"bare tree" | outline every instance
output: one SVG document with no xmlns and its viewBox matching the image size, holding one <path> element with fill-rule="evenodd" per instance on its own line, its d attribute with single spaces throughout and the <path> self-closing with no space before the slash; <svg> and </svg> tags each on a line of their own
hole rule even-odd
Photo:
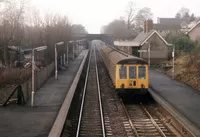
<svg viewBox="0 0 200 137">
<path fill-rule="evenodd" d="M 194 14 L 191 14 L 190 18 L 190 22 L 195 20 L 196 18 Z"/>
<path fill-rule="evenodd" d="M 27 20 L 26 24 L 28 24 L 30 26 L 37 26 L 38 27 L 43 25 L 43 23 L 41 15 L 39 10 L 35 7 L 29 7 L 29 8 L 26 13 L 26 18 L 27 18 L 26 22 Z"/>
<path fill-rule="evenodd" d="M 153 13 L 152 13 L 150 8 L 146 7 L 145 7 L 141 9 L 140 9 L 135 17 L 136 27 L 139 28 L 143 28 L 144 21 L 148 19 L 152 19 L 153 15 Z"/>
<path fill-rule="evenodd" d="M 4 55 L 3 62 L 4 65 L 8 65 L 9 64 L 9 60 L 8 47 L 9 45 L 14 44 L 16 37 L 20 31 L 19 29 L 23 28 L 24 20 L 24 12 L 25 2 L 24 0 L 20 0 L 20 2 L 14 1 L 8 1 L 4 2 L 4 8 L 1 14 L 1 21 L 2 19 L 1 30 L 0 41 L 1 41 L 0 45 L 3 46 L 3 51 Z"/>
<path fill-rule="evenodd" d="M 80 24 L 75 24 L 73 25 L 72 26 L 72 30 L 74 34 L 84 34 L 88 33 L 85 28 L 85 27 Z"/>
<path fill-rule="evenodd" d="M 64 41 L 65 42 L 69 41 L 72 37 L 73 33 L 72 30 L 72 26 L 69 21 L 67 17 L 65 16 L 61 16 L 57 14 L 48 14 L 45 16 L 44 31 L 44 40 L 46 45 L 48 45 L 48 56 L 50 60 L 49 60 L 50 62 L 52 58 L 53 59 L 52 53 L 54 49 L 54 44 L 60 41 Z M 59 51 L 59 54 L 65 51 L 65 48 L 64 50 L 62 46 Z"/>
<path fill-rule="evenodd" d="M 190 10 L 188 8 L 184 7 L 183 7 L 177 12 L 179 13 L 181 18 L 182 18 L 187 15 L 189 14 Z"/>
<path fill-rule="evenodd" d="M 113 21 L 106 26 L 103 27 L 104 32 L 102 33 L 107 34 L 114 36 L 117 39 L 126 39 L 133 38 L 135 35 L 134 31 L 133 31 L 129 29 L 128 28 L 125 21 L 120 19 L 117 19 Z"/>
<path fill-rule="evenodd" d="M 127 15 L 127 25 L 128 29 L 131 29 L 133 25 L 134 19 L 135 21 L 135 16 L 136 8 L 135 3 L 131 1 L 131 2 L 128 3 L 128 6 L 126 11 Z"/>
<path fill-rule="evenodd" d="M 181 19 L 181 14 L 180 13 L 176 13 L 175 18 L 180 19 Z"/>
<path fill-rule="evenodd" d="M 43 42 L 44 36 L 44 23 L 42 19 L 42 15 L 41 17 L 39 10 L 34 7 L 30 7 L 26 12 L 26 20 L 27 18 L 24 31 L 25 35 L 24 39 L 23 40 L 23 45 L 25 45 L 29 47 L 30 48 L 38 46 L 40 46 L 45 43 Z"/>
<path fill-rule="evenodd" d="M 179 19 L 183 20 L 181 21 L 186 21 L 184 22 L 188 23 L 195 20 L 197 21 L 198 19 L 199 18 L 194 16 L 196 15 L 192 14 L 194 13 L 190 14 L 190 10 L 188 8 L 184 7 L 182 7 L 177 13 L 175 17 L 177 17 L 178 15 Z"/>
<path fill-rule="evenodd" d="M 60 41 L 66 42 L 71 40 L 73 34 L 78 32 L 83 33 L 87 33 L 82 25 L 76 25 L 72 26 L 72 25 L 66 16 L 62 16 L 58 14 L 48 13 L 43 17 L 41 16 L 39 11 L 35 8 L 27 8 L 26 0 L 6 0 L 2 2 L 4 4 L 3 9 L 0 13 L 0 58 L 4 65 L 8 65 L 10 60 L 9 59 L 10 56 L 8 51 L 8 46 L 20 46 L 18 45 L 28 46 L 28 48 L 32 48 L 44 45 L 48 46 L 48 50 L 45 50 L 45 55 L 48 60 L 48 63 L 52 63 L 54 55 L 53 52 L 54 48 L 54 44 Z M 60 50 L 60 52 L 64 52 L 64 50 Z"/>
</svg>

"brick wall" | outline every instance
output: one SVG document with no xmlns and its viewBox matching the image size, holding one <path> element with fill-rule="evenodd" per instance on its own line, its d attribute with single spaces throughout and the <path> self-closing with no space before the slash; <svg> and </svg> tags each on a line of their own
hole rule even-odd
<svg viewBox="0 0 200 137">
<path fill-rule="evenodd" d="M 55 65 L 56 64 L 52 63 L 46 67 L 42 69 L 38 72 L 35 73 L 35 91 L 37 91 L 52 75 L 55 69 Z M 22 88 L 25 100 L 26 101 L 31 97 L 32 85 L 31 78 L 30 80 L 26 82 L 23 85 L 22 83 Z"/>
</svg>

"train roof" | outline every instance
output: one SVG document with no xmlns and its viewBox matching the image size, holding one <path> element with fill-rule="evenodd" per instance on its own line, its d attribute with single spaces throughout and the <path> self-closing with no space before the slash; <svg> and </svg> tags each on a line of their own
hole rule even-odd
<svg viewBox="0 0 200 137">
<path fill-rule="evenodd" d="M 117 64 L 148 64 L 146 61 L 140 58 L 136 57 L 127 57 L 117 62 Z"/>
</svg>

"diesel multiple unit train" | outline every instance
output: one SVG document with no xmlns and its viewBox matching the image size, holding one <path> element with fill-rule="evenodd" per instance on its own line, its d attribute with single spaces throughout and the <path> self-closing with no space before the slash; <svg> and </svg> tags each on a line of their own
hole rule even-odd
<svg viewBox="0 0 200 137">
<path fill-rule="evenodd" d="M 115 88 L 118 94 L 121 95 L 125 93 L 138 94 L 146 94 L 148 90 L 149 86 L 148 67 L 148 63 L 144 60 L 140 58 L 133 56 L 127 54 L 120 50 L 116 48 L 111 46 L 102 45 L 97 48 L 98 49 L 109 72 L 111 78 L 115 86 Z"/>
</svg>

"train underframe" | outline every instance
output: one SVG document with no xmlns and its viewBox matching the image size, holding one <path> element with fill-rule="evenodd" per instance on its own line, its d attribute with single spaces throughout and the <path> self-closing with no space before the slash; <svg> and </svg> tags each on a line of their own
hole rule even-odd
<svg viewBox="0 0 200 137">
<path fill-rule="evenodd" d="M 116 89 L 117 94 L 121 97 L 124 96 L 137 96 L 135 95 L 140 96 L 144 96 L 148 94 L 148 88 L 134 89 L 127 89 L 119 88 L 121 89 Z"/>
</svg>

